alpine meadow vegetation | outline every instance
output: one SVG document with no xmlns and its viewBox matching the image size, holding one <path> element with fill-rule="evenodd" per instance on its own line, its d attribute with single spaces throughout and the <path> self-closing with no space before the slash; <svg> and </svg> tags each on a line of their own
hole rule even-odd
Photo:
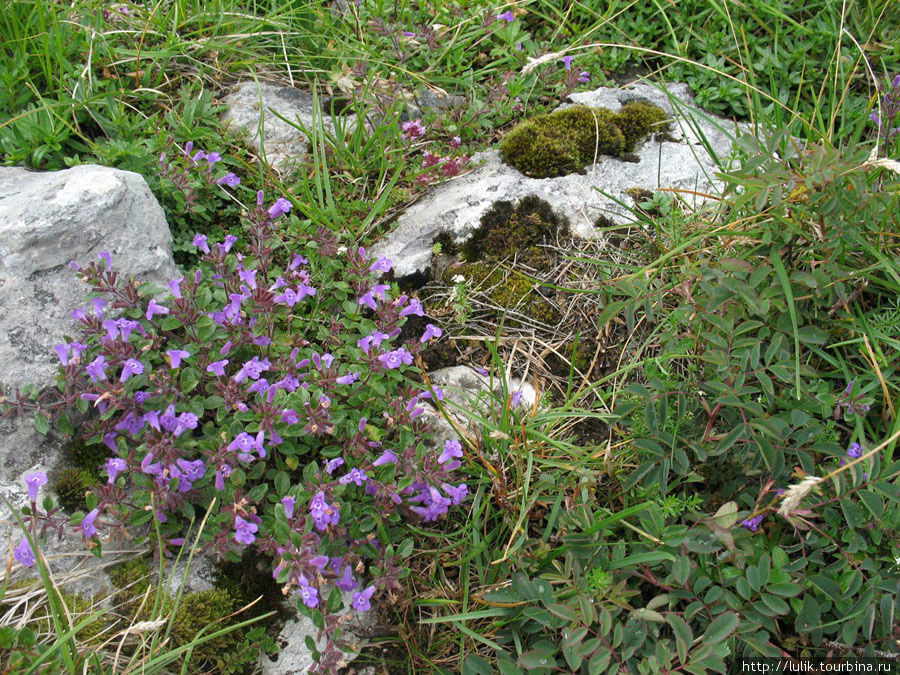
<svg viewBox="0 0 900 675">
<path fill-rule="evenodd" d="M 900 664 L 900 426 L 897 371 L 900 361 L 900 9 L 893 0 L 724 2 L 450 2 L 446 0 L 57 2 L 10 0 L 0 20 L 0 160 L 44 172 L 91 162 L 141 173 L 167 214 L 179 276 L 158 287 L 123 277 L 111 252 L 71 264 L 87 293 L 56 353 L 57 386 L 41 392 L 0 389 L 0 417 L 27 416 L 41 434 L 53 429 L 71 439 L 64 469 L 22 476 L 26 504 L 9 504 L 19 528 L 0 587 L 0 667 L 11 672 L 257 672 L 259 660 L 276 652 L 281 598 L 312 620 L 313 672 L 338 672 L 351 659 L 392 672 L 490 673 L 719 672 L 768 659 Z M 631 222 L 600 216 L 597 241 L 576 240 L 548 203 L 531 196 L 515 203 L 501 193 L 469 243 L 435 240 L 431 280 L 394 278 L 394 261 L 369 253 L 408 204 L 479 166 L 479 152 L 494 149 L 529 177 L 553 177 L 626 155 L 671 123 L 664 111 L 643 101 L 626 101 L 621 111 L 562 105 L 570 93 L 635 81 L 689 84 L 701 117 L 720 116 L 735 130 L 731 155 L 717 158 L 722 191 L 690 210 L 691 190 L 636 189 L 618 197 Z M 310 149 L 292 172 L 273 171 L 221 119 L 222 97 L 235 82 L 254 78 L 309 90 L 319 109 L 312 125 L 297 124 Z M 97 555 L 126 539 L 142 553 L 112 569 L 115 612 L 61 589 L 42 548 L 62 536 Z M 481 400 L 467 407 L 432 383 L 429 372 L 467 364 L 488 383 Z M 191 567 L 201 556 L 215 561 L 218 578 L 212 591 L 168 593 L 180 561 Z M 375 625 L 363 646 L 347 635 L 360 614 Z"/>
</svg>

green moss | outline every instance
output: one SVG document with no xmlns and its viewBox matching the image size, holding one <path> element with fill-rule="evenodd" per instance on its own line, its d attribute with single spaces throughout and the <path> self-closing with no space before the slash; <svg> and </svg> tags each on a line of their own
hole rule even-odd
<svg viewBox="0 0 900 675">
<path fill-rule="evenodd" d="M 510 201 L 498 201 L 483 216 L 478 227 L 463 247 L 463 256 L 469 261 L 506 258 L 516 254 L 520 261 L 534 268 L 545 267 L 548 263 L 546 253 L 540 249 L 540 245 L 556 242 L 560 235 L 568 234 L 568 222 L 555 213 L 549 203 L 534 195 L 527 195 L 515 207 Z"/>
<path fill-rule="evenodd" d="M 593 162 L 595 156 L 600 154 L 623 157 L 631 153 L 641 139 L 653 130 L 664 130 L 665 112 L 656 106 L 641 102 L 633 102 L 624 106 L 618 114 L 604 108 L 594 108 L 578 105 L 548 114 L 536 116 L 524 122 L 505 135 L 500 145 L 500 151 L 505 161 L 527 176 L 539 178 L 560 176 L 576 172 Z"/>
<path fill-rule="evenodd" d="M 145 557 L 139 557 L 126 560 L 118 564 L 111 569 L 109 574 L 111 582 L 119 589 L 118 596 L 119 600 L 126 603 L 143 596 L 146 592 L 151 583 L 153 571 L 149 562 Z"/>
<path fill-rule="evenodd" d="M 471 288 L 478 288 L 483 292 L 497 305 L 505 310 L 514 310 L 544 323 L 552 324 L 559 321 L 559 313 L 553 305 L 534 291 L 535 282 L 524 274 L 514 270 L 507 271 L 490 261 L 464 264 L 448 272 L 448 278 L 460 274 L 466 278 Z"/>
<path fill-rule="evenodd" d="M 82 439 L 75 436 L 67 449 L 68 454 L 73 464 L 80 469 L 84 469 L 99 477 L 102 464 L 110 457 L 109 449 L 101 443 L 93 444 L 89 445 Z"/>
<path fill-rule="evenodd" d="M 91 471 L 81 468 L 68 468 L 62 470 L 54 480 L 52 488 L 56 493 L 60 505 L 69 511 L 87 510 L 86 493 L 99 482 Z"/>
<path fill-rule="evenodd" d="M 666 113 L 661 109 L 651 104 L 642 102 L 633 102 L 625 105 L 615 117 L 615 123 L 621 131 L 624 137 L 624 152 L 628 153 L 634 150 L 638 142 L 652 131 L 665 129 L 663 123 L 667 118 Z"/>
</svg>

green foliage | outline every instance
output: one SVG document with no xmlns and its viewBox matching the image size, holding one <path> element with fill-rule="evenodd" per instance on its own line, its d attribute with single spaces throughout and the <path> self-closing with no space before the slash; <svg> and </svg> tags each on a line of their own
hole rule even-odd
<svg viewBox="0 0 900 675">
<path fill-rule="evenodd" d="M 505 135 L 500 145 L 500 151 L 505 161 L 526 175 L 535 178 L 555 177 L 577 172 L 592 162 L 598 154 L 619 157 L 632 152 L 639 141 L 652 131 L 664 131 L 666 116 L 661 109 L 646 103 L 632 102 L 625 105 L 620 112 L 614 113 L 606 109 L 577 105 L 547 114 L 530 118 Z"/>
</svg>

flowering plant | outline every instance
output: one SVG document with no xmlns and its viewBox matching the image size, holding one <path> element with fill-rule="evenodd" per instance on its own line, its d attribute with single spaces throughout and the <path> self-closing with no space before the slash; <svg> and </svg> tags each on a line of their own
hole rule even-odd
<svg viewBox="0 0 900 675">
<path fill-rule="evenodd" d="M 106 480 L 88 496 L 89 513 L 72 516 L 76 531 L 99 553 L 101 532 L 125 535 L 125 528 L 157 520 L 166 545 L 180 545 L 189 522 L 215 498 L 222 507 L 211 515 L 204 547 L 232 561 L 249 545 L 273 557 L 273 576 L 327 627 L 334 628 L 346 592 L 353 610 L 366 611 L 375 592 L 399 588 L 402 559 L 413 550 L 410 538 L 401 542 L 403 520 L 433 522 L 466 497 L 467 487 L 452 478 L 464 452 L 453 438 L 430 449 L 422 401 L 443 396 L 438 388 L 423 389 L 403 375 L 425 344 L 441 334 L 435 326 L 399 345 L 400 329 L 407 316 L 424 314 L 419 300 L 396 294 L 378 278 L 392 267 L 388 259 L 371 260 L 363 248 L 339 248 L 337 236 L 320 227 L 302 253 L 291 251 L 279 231 L 292 206 L 283 196 L 266 208 L 261 190 L 247 218 L 249 236 L 245 252 L 238 253 L 234 236 L 213 244 L 200 234 L 193 241 L 203 256 L 195 273 L 167 282 L 168 296 L 146 294 L 133 282 L 123 283 L 106 252 L 87 267 L 73 266 L 94 291 L 90 304 L 72 313 L 85 337 L 57 346 L 63 374 L 58 410 L 75 404 L 82 413 L 95 412 L 83 426 L 86 443 L 107 446 L 109 455 L 102 467 Z M 340 653 L 330 643 L 319 664 L 325 669 L 340 659 Z M 16 558 L 30 560 L 24 549 Z"/>
</svg>

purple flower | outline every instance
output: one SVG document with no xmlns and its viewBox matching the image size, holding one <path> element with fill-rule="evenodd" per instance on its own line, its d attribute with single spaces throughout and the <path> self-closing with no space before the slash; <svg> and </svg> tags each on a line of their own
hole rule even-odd
<svg viewBox="0 0 900 675">
<path fill-rule="evenodd" d="M 280 501 L 284 508 L 285 512 L 286 519 L 291 520 L 293 517 L 295 505 L 295 501 L 294 497 L 290 496 L 284 496 Z"/>
<path fill-rule="evenodd" d="M 386 450 L 373 462 L 373 466 L 380 466 L 387 463 L 396 463 L 398 460 L 397 456 L 390 450 Z"/>
<path fill-rule="evenodd" d="M 385 273 L 389 272 L 392 266 L 392 261 L 384 256 L 380 256 L 369 268 L 369 272 L 376 272 Z"/>
<path fill-rule="evenodd" d="M 259 527 L 254 523 L 248 521 L 239 516 L 236 516 L 235 521 L 235 532 L 234 537 L 236 541 L 242 544 L 249 545 L 255 541 L 255 534 Z"/>
<path fill-rule="evenodd" d="M 328 504 L 323 491 L 319 491 L 309 502 L 309 510 L 314 526 L 317 530 L 322 531 L 326 529 L 328 525 L 334 525 L 338 524 L 340 515 L 338 510 L 334 505 Z"/>
<path fill-rule="evenodd" d="M 39 488 L 47 483 L 47 476 L 45 472 L 39 471 L 25 476 L 25 482 L 27 486 L 28 495 L 30 502 L 35 503 L 37 499 Z"/>
<path fill-rule="evenodd" d="M 511 394 L 510 399 L 510 407 L 514 408 L 519 406 L 522 400 L 523 393 L 520 389 Z"/>
<path fill-rule="evenodd" d="M 265 448 L 263 447 L 264 431 L 260 429 L 255 438 L 246 432 L 241 432 L 231 441 L 227 447 L 228 451 L 237 451 L 239 460 L 248 462 L 252 461 L 251 452 L 256 451 L 260 458 L 264 458 L 266 454 Z"/>
<path fill-rule="evenodd" d="M 351 384 L 357 380 L 359 376 L 359 372 L 353 372 L 346 375 L 337 378 L 335 382 L 339 384 L 346 385 Z"/>
<path fill-rule="evenodd" d="M 852 442 L 846 453 L 848 457 L 852 459 L 856 459 L 862 456 L 862 448 L 857 442 Z"/>
<path fill-rule="evenodd" d="M 159 305 L 155 300 L 151 299 L 148 304 L 147 311 L 146 309 L 145 319 L 149 321 L 154 316 L 158 314 L 166 315 L 169 314 L 169 308 Z"/>
<path fill-rule="evenodd" d="M 292 206 L 288 200 L 280 196 L 273 205 L 268 210 L 268 215 L 271 220 L 275 220 L 282 215 L 287 214 L 290 210 Z"/>
<path fill-rule="evenodd" d="M 174 349 L 165 351 L 168 356 L 171 368 L 176 368 L 180 367 L 181 361 L 186 359 L 191 356 L 190 352 L 183 350 Z"/>
<path fill-rule="evenodd" d="M 496 19 L 505 21 L 509 23 L 513 22 L 515 18 L 512 11 L 508 10 L 501 14 L 496 16 Z"/>
<path fill-rule="evenodd" d="M 452 459 L 462 457 L 463 455 L 462 447 L 459 441 L 452 439 L 447 439 L 444 444 L 444 448 L 437 460 L 439 464 L 443 464 Z"/>
<path fill-rule="evenodd" d="M 370 585 L 365 589 L 359 592 L 355 592 L 352 597 L 351 606 L 354 610 L 362 612 L 363 611 L 368 611 L 371 607 L 370 600 L 376 589 L 374 585 Z"/>
<path fill-rule="evenodd" d="M 107 251 L 103 251 L 98 254 L 98 258 L 103 260 L 105 264 L 105 269 L 111 269 L 111 254 Z"/>
<path fill-rule="evenodd" d="M 148 475 L 156 475 L 158 476 L 162 474 L 162 465 L 159 463 L 153 463 L 153 454 L 148 452 L 142 460 L 140 466 L 142 472 Z"/>
<path fill-rule="evenodd" d="M 13 550 L 13 556 L 15 560 L 25 567 L 32 567 L 35 563 L 35 558 L 27 538 L 23 535 L 19 543 Z"/>
<path fill-rule="evenodd" d="M 517 41 L 515 45 L 515 50 L 518 51 L 523 51 L 523 46 L 521 41 Z"/>
<path fill-rule="evenodd" d="M 108 484 L 112 484 L 115 480 L 118 473 L 126 470 L 126 463 L 124 459 L 118 458 L 108 458 L 104 466 L 104 467 L 108 475 Z"/>
<path fill-rule="evenodd" d="M 413 359 L 412 355 L 402 347 L 378 356 L 379 361 L 385 369 L 395 369 L 404 364 L 409 365 L 412 363 Z"/>
<path fill-rule="evenodd" d="M 419 342 L 424 343 L 428 341 L 433 338 L 440 338 L 442 335 L 442 330 L 430 323 L 426 323 L 426 328 L 423 334 L 420 338 Z"/>
<path fill-rule="evenodd" d="M 353 578 L 351 567 L 349 564 L 344 566 L 339 578 L 334 581 L 335 586 L 340 590 L 347 592 L 351 591 L 357 587 L 357 584 Z"/>
<path fill-rule="evenodd" d="M 300 594 L 302 602 L 308 607 L 313 608 L 317 606 L 318 602 L 318 592 L 316 588 L 312 586 L 310 586 L 306 578 L 302 574 L 297 578 L 298 586 L 298 593 Z"/>
<path fill-rule="evenodd" d="M 80 526 L 83 537 L 90 538 L 96 535 L 97 531 L 94 526 L 94 522 L 99 514 L 98 508 L 95 508 L 83 517 Z"/>
<path fill-rule="evenodd" d="M 420 317 L 424 316 L 423 306 L 419 300 L 415 298 L 411 298 L 407 306 L 400 312 L 399 316 L 404 317 L 414 314 Z"/>
<path fill-rule="evenodd" d="M 442 483 L 441 486 L 445 493 L 451 500 L 453 505 L 459 505 L 467 494 L 467 486 L 464 482 L 456 487 L 446 483 Z"/>
<path fill-rule="evenodd" d="M 254 356 L 251 360 L 244 363 L 239 371 L 235 374 L 233 378 L 236 382 L 241 382 L 248 377 L 256 381 L 260 376 L 262 372 L 268 370 L 271 366 L 271 362 L 267 359 L 260 361 L 258 356 Z"/>
<path fill-rule="evenodd" d="M 185 476 L 189 481 L 194 482 L 202 478 L 205 472 L 205 468 L 201 459 L 190 461 L 180 458 L 179 457 L 176 461 L 177 466 L 183 471 Z"/>
<path fill-rule="evenodd" d="M 338 457 L 330 460 L 327 460 L 324 464 L 324 469 L 327 474 L 331 474 L 339 467 L 345 463 L 342 457 Z"/>
<path fill-rule="evenodd" d="M 365 473 L 365 471 L 358 468 L 353 468 L 346 474 L 339 479 L 338 483 L 345 485 L 351 482 L 355 483 L 355 485 L 360 486 L 366 481 L 368 477 Z"/>
<path fill-rule="evenodd" d="M 752 532 L 758 531 L 757 530 L 765 515 L 761 514 L 751 518 L 742 520 L 740 526 Z"/>
<path fill-rule="evenodd" d="M 408 140 L 412 140 L 420 136 L 424 135 L 426 130 L 420 119 L 405 122 L 401 125 L 402 133 L 402 137 Z"/>
<path fill-rule="evenodd" d="M 124 382 L 132 375 L 141 375 L 144 371 L 144 367 L 142 363 L 135 359 L 127 359 L 124 363 L 122 372 L 120 376 L 120 382 Z"/>
<path fill-rule="evenodd" d="M 229 252 L 233 245 L 237 241 L 237 237 L 233 235 L 226 235 L 223 242 L 222 247 L 225 253 Z"/>
<path fill-rule="evenodd" d="M 564 62 L 565 70 L 570 70 L 573 57 L 568 55 L 561 57 L 561 60 Z"/>
<path fill-rule="evenodd" d="M 209 247 L 207 243 L 207 239 L 206 235 L 197 233 L 194 237 L 192 241 L 192 245 L 197 248 L 205 254 L 208 254 L 210 251 Z"/>
<path fill-rule="evenodd" d="M 216 162 L 221 161 L 221 157 L 219 153 L 215 152 L 210 153 L 206 154 L 205 159 L 207 160 L 210 170 Z"/>
<path fill-rule="evenodd" d="M 406 37 L 411 38 L 416 36 L 416 33 L 411 31 L 402 31 L 402 35 Z"/>
<path fill-rule="evenodd" d="M 295 424 L 300 420 L 295 410 L 289 408 L 281 411 L 280 416 L 281 422 L 291 425 Z"/>
<path fill-rule="evenodd" d="M 218 376 L 225 376 L 224 367 L 229 363 L 229 359 L 223 359 L 212 363 L 207 366 L 206 371 L 207 372 L 213 373 Z"/>
<path fill-rule="evenodd" d="M 183 277 L 179 278 L 173 279 L 167 282 L 167 286 L 172 295 L 176 299 L 181 299 L 182 295 L 180 289 L 180 285 L 183 280 Z"/>
<path fill-rule="evenodd" d="M 235 187 L 240 184 L 240 179 L 233 172 L 229 172 L 223 176 L 216 181 L 217 185 L 225 185 L 231 187 Z"/>
<path fill-rule="evenodd" d="M 90 376 L 91 380 L 95 382 L 98 380 L 106 380 L 107 378 L 105 371 L 108 365 L 105 361 L 105 357 L 101 354 L 91 361 L 85 368 L 86 373 Z"/>
<path fill-rule="evenodd" d="M 581 71 L 576 81 L 583 84 L 589 82 L 590 78 L 590 73 L 587 71 Z"/>
</svg>

